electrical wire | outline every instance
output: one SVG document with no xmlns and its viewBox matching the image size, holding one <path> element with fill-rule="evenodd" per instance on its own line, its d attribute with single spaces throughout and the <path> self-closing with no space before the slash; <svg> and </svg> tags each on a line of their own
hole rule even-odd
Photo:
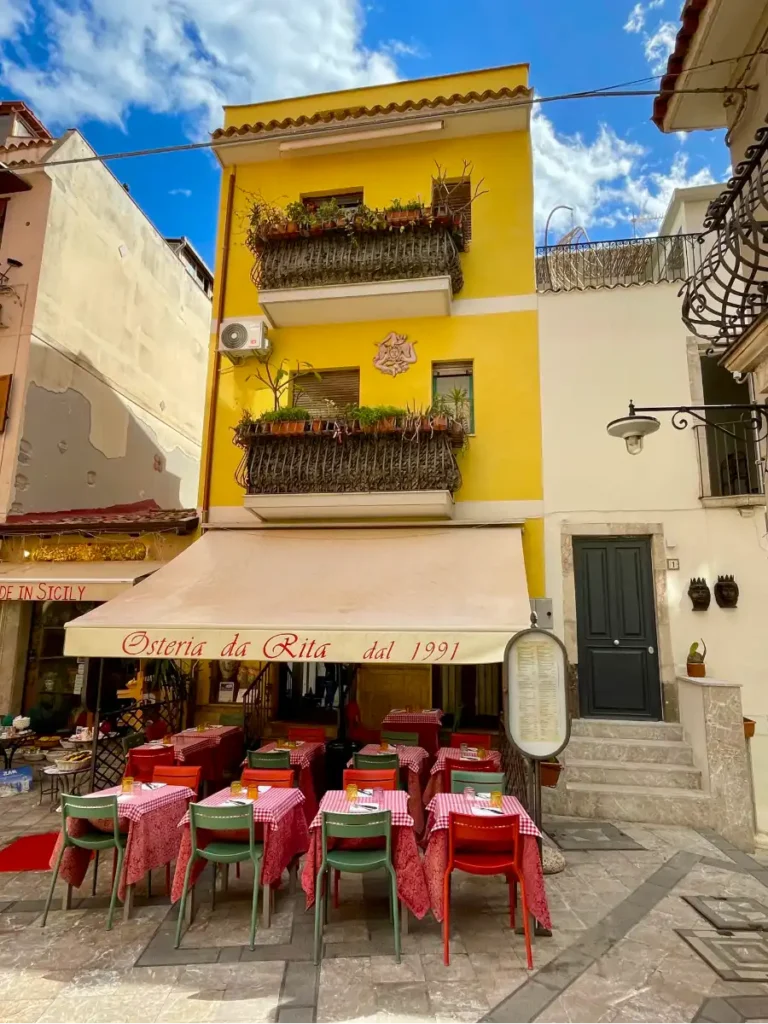
<svg viewBox="0 0 768 1024">
<path fill-rule="evenodd" d="M 22 167 L 0 163 L 0 165 L 16 174 L 32 173 L 43 167 L 64 166 L 92 162 L 106 162 L 116 160 L 204 150 L 216 150 L 254 143 L 252 138 L 216 140 L 134 150 L 49 161 Z M 514 107 L 543 105 L 549 103 L 588 99 L 656 97 L 660 91 L 631 89 L 626 87 L 661 79 L 665 73 L 613 85 L 546 96 L 535 96 L 511 101 L 505 106 Z M 693 71 L 707 69 L 721 64 L 754 57 L 761 54 L 768 54 L 768 50 L 759 49 L 749 53 L 693 66 L 683 70 L 680 74 L 687 74 Z M 675 94 L 726 94 L 743 93 L 746 87 L 714 87 L 710 88 L 679 89 L 669 90 Z M 435 113 L 431 112 L 429 116 L 434 119 Z M 338 130 L 339 126 L 334 124 L 333 129 Z M 451 111 L 455 114 L 463 111 Z"/>
</svg>

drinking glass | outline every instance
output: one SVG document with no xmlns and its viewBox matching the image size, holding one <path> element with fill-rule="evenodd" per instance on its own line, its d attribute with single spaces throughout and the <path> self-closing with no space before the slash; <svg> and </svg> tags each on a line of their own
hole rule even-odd
<svg viewBox="0 0 768 1024">
<path fill-rule="evenodd" d="M 259 797 L 259 791 L 257 783 L 249 783 L 247 787 L 247 795 L 250 800 L 257 801 Z"/>
<path fill-rule="evenodd" d="M 196 725 L 196 731 L 199 732 L 203 732 L 205 729 L 205 725 L 202 723 L 200 723 Z"/>
<path fill-rule="evenodd" d="M 131 794 L 133 791 L 134 778 L 130 776 L 126 776 L 122 778 L 121 787 L 121 792 L 124 794 Z"/>
<path fill-rule="evenodd" d="M 278 737 L 275 744 L 277 749 L 285 749 L 287 740 L 283 737 Z"/>
<path fill-rule="evenodd" d="M 460 758 L 466 758 L 468 751 L 468 745 L 462 742 L 460 745 Z"/>
<path fill-rule="evenodd" d="M 134 780 L 132 786 L 132 791 L 134 796 L 139 795 L 142 790 L 142 783 L 138 780 Z"/>
<path fill-rule="evenodd" d="M 484 747 L 480 746 L 477 749 L 477 756 L 479 760 L 485 760 L 487 757 L 487 751 Z"/>
<path fill-rule="evenodd" d="M 162 742 L 164 746 L 173 746 L 173 741 L 172 737 L 169 733 L 163 736 Z"/>
<path fill-rule="evenodd" d="M 241 782 L 236 780 L 231 783 L 230 788 L 230 793 L 231 797 L 238 797 L 242 795 L 243 790 L 243 786 Z"/>
<path fill-rule="evenodd" d="M 474 800 L 475 796 L 475 791 L 474 787 L 470 786 L 465 786 L 463 793 L 464 797 L 468 800 Z"/>
<path fill-rule="evenodd" d="M 375 786 L 373 790 L 373 800 L 381 807 L 383 803 L 384 797 L 383 789 L 379 786 Z"/>
<path fill-rule="evenodd" d="M 351 783 L 346 786 L 345 792 L 346 798 L 349 803 L 352 803 L 357 800 L 358 794 L 358 787 L 355 783 Z"/>
<path fill-rule="evenodd" d="M 502 809 L 502 792 L 498 790 L 493 790 L 490 794 L 490 807 Z"/>
</svg>

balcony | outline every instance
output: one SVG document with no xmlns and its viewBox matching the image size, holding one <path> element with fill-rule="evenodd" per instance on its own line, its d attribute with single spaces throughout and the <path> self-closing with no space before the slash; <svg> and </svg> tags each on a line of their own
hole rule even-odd
<svg viewBox="0 0 768 1024">
<path fill-rule="evenodd" d="M 536 279 L 538 292 L 568 292 L 685 281 L 700 263 L 700 245 L 697 235 L 676 235 L 536 247 Z"/>
<path fill-rule="evenodd" d="M 453 514 L 453 493 L 461 486 L 461 476 L 455 452 L 465 443 L 462 425 L 445 417 L 410 416 L 364 428 L 354 422 L 315 420 L 276 423 L 252 422 L 240 425 L 234 440 L 244 451 L 236 478 L 245 491 L 244 505 L 263 521 L 288 520 L 393 518 L 402 519 L 450 519 Z"/>
<path fill-rule="evenodd" d="M 403 215 L 414 213 L 411 221 L 394 222 L 383 219 L 371 227 L 358 229 L 350 219 L 302 232 L 292 223 L 262 238 L 251 238 L 249 244 L 255 256 L 252 280 L 259 290 L 259 301 L 275 327 L 387 319 L 394 315 L 409 317 L 450 315 L 452 297 L 463 288 L 463 277 L 459 254 L 465 249 L 460 227 L 451 216 L 440 218 L 421 211 L 402 211 Z"/>
<path fill-rule="evenodd" d="M 702 501 L 704 505 L 740 507 L 765 504 L 763 464 L 757 439 L 758 427 L 749 418 L 735 421 L 718 421 L 716 426 L 711 424 L 696 427 L 700 480 L 700 492 Z"/>
</svg>

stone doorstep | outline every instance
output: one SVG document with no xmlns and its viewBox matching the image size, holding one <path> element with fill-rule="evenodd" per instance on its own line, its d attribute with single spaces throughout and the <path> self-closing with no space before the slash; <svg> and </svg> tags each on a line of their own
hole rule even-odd
<svg viewBox="0 0 768 1024">
<path fill-rule="evenodd" d="M 637 721 L 614 719 L 600 719 L 578 718 L 571 721 L 571 737 L 580 737 L 626 739 L 662 740 L 683 741 L 683 730 L 681 724 L 661 721 Z"/>
<path fill-rule="evenodd" d="M 654 762 L 634 762 L 612 763 L 600 760 L 578 760 L 569 758 L 567 762 L 567 771 L 563 778 L 565 784 L 583 783 L 636 786 L 671 789 L 701 790 L 701 772 L 696 767 Z"/>
<path fill-rule="evenodd" d="M 594 818 L 611 821 L 626 821 L 684 826 L 693 828 L 706 827 L 711 824 L 711 797 L 702 791 L 673 788 L 610 785 L 590 783 L 566 783 L 561 793 L 554 792 L 551 798 L 545 789 L 543 796 L 543 809 L 545 813 L 581 818 Z"/>
<path fill-rule="evenodd" d="M 612 764 L 642 762 L 693 766 L 693 755 L 691 747 L 679 740 L 632 738 L 583 737 L 577 735 L 572 737 L 564 752 L 563 758 L 566 764 L 570 760 L 593 761 L 606 761 Z"/>
</svg>

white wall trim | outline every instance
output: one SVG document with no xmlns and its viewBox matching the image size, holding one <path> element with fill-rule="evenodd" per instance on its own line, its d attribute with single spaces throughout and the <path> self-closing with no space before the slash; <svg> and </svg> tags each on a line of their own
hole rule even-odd
<svg viewBox="0 0 768 1024">
<path fill-rule="evenodd" d="M 471 316 L 530 311 L 536 311 L 538 307 L 538 296 L 536 292 L 526 294 L 497 296 L 472 299 L 457 299 L 453 301 L 452 310 L 452 316 Z"/>
<path fill-rule="evenodd" d="M 543 502 L 538 500 L 514 501 L 471 501 L 454 503 L 454 520 L 417 524 L 406 520 L 401 524 L 412 526 L 416 525 L 450 527 L 478 524 L 490 525 L 494 524 L 521 525 L 526 519 L 539 518 L 543 515 Z M 254 529 L 265 528 L 266 524 L 260 522 L 242 505 L 235 506 L 211 506 L 208 512 L 207 522 L 203 524 L 203 528 Z M 395 516 L 391 519 L 380 525 L 395 525 Z M 296 525 L 306 527 L 306 523 Z M 351 523 L 345 522 L 345 526 Z"/>
</svg>

